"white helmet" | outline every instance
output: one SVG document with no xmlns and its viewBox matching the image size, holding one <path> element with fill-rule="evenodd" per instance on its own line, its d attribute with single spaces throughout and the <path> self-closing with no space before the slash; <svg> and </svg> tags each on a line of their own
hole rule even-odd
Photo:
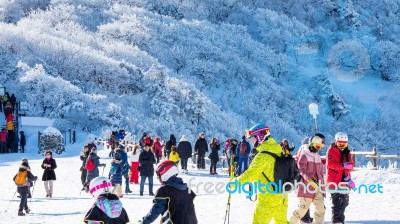
<svg viewBox="0 0 400 224">
<path fill-rule="evenodd" d="M 101 194 L 111 193 L 112 189 L 112 185 L 109 179 L 105 177 L 95 177 L 90 183 L 89 187 L 89 191 L 92 196 L 97 199 Z"/>
<path fill-rule="evenodd" d="M 335 142 L 339 141 L 340 142 L 348 142 L 348 137 L 346 133 L 342 132 L 338 132 L 337 134 L 336 132 L 335 138 Z"/>
</svg>

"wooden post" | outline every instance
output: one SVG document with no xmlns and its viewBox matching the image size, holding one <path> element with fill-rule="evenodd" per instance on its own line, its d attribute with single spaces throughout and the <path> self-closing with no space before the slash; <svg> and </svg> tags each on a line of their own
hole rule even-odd
<svg viewBox="0 0 400 224">
<path fill-rule="evenodd" d="M 373 161 L 373 165 L 374 169 L 378 169 L 377 158 L 378 158 L 377 155 L 377 147 L 374 147 L 373 150 L 374 154 Z"/>
<path fill-rule="evenodd" d="M 355 155 L 351 153 L 351 157 L 354 164 L 353 167 L 356 167 L 356 156 Z M 353 152 L 356 150 L 353 148 L 352 151 Z"/>
</svg>

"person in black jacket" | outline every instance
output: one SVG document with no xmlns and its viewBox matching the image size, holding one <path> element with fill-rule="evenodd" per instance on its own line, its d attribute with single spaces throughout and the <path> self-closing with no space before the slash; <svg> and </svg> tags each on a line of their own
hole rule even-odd
<svg viewBox="0 0 400 224">
<path fill-rule="evenodd" d="M 154 168 L 153 164 L 157 163 L 156 162 L 154 155 L 150 149 L 151 147 L 151 143 L 146 143 L 144 147 L 144 150 L 140 153 L 139 158 L 139 164 L 140 162 L 139 170 L 141 179 L 140 182 L 140 196 L 143 196 L 144 186 L 147 177 L 149 180 L 149 195 L 152 196 L 154 195 L 153 190 L 153 184 Z"/>
<path fill-rule="evenodd" d="M 19 205 L 18 216 L 24 216 L 25 214 L 23 211 L 24 209 L 26 213 L 30 212 L 27 201 L 27 197 L 29 193 L 29 188 L 30 184 L 32 181 L 36 181 L 38 177 L 33 175 L 30 170 L 27 162 L 22 162 L 21 166 L 19 168 L 18 174 L 14 176 L 13 180 L 17 185 L 17 191 L 20 195 L 21 199 Z M 19 178 L 20 175 L 25 178 Z M 20 180 L 24 180 L 22 181 L 20 183 Z"/>
<path fill-rule="evenodd" d="M 46 197 L 47 197 L 51 198 L 53 193 L 53 181 L 56 180 L 56 175 L 54 169 L 58 168 L 57 167 L 55 159 L 52 156 L 52 151 L 46 151 L 45 156 L 46 157 L 43 161 L 41 166 L 44 170 L 42 178 L 42 181 L 44 181 L 44 184 L 46 192 Z"/>
<path fill-rule="evenodd" d="M 215 175 L 213 174 L 218 174 L 216 171 L 216 166 L 219 160 L 219 156 L 218 152 L 220 149 L 220 144 L 218 139 L 216 138 L 212 138 L 211 143 L 210 141 L 210 146 L 211 152 L 208 157 L 211 161 L 210 172 L 210 174 Z"/>
<path fill-rule="evenodd" d="M 185 135 L 183 135 L 180 140 L 177 147 L 178 153 L 180 157 L 181 163 L 181 168 L 183 173 L 187 173 L 188 172 L 187 167 L 187 163 L 189 158 L 192 157 L 192 146 Z"/>
<path fill-rule="evenodd" d="M 149 213 L 141 220 L 143 224 L 148 224 L 154 222 L 160 214 L 161 216 L 161 223 L 197 224 L 198 222 L 193 201 L 196 195 L 193 191 L 188 188 L 187 184 L 183 182 L 181 178 L 177 177 L 178 169 L 174 162 L 169 160 L 165 160 L 159 164 L 156 169 L 157 178 L 163 185 L 157 190 L 155 198 L 153 201 L 153 205 Z"/>
<path fill-rule="evenodd" d="M 171 148 L 174 144 L 176 147 L 176 139 L 174 135 L 172 133 L 170 136 L 170 139 L 166 142 L 164 150 L 165 150 L 165 154 L 167 155 L 165 155 L 168 160 L 169 157 L 171 152 Z"/>
<path fill-rule="evenodd" d="M 117 195 L 111 193 L 112 191 L 112 185 L 109 179 L 105 177 L 95 177 L 90 183 L 89 187 L 90 193 L 96 200 L 94 204 L 86 214 L 84 219 L 84 223 L 95 224 L 122 224 L 129 223 L 129 218 L 126 211 L 123 207 L 122 204 Z"/>
<path fill-rule="evenodd" d="M 88 145 L 84 145 L 86 146 L 83 146 L 83 149 L 80 155 L 80 159 L 82 162 L 82 164 L 80 168 L 81 174 L 81 182 L 83 187 L 82 190 L 85 190 L 86 182 L 87 171 L 85 165 L 86 167 L 86 161 L 89 155 L 90 151 Z"/>
<path fill-rule="evenodd" d="M 201 132 L 199 135 L 199 137 L 195 144 L 195 154 L 197 154 L 197 168 L 200 169 L 205 169 L 205 158 L 204 160 L 205 155 L 208 151 L 208 145 L 206 140 L 205 139 L 205 133 Z"/>
<path fill-rule="evenodd" d="M 25 136 L 23 131 L 20 131 L 20 141 L 19 139 L 21 148 L 21 153 L 24 153 L 25 150 L 26 140 Z"/>
</svg>

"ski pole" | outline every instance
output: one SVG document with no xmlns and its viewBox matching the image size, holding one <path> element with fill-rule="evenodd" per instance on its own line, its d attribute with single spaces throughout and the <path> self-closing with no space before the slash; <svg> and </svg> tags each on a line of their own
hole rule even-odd
<svg viewBox="0 0 400 224">
<path fill-rule="evenodd" d="M 30 202 L 29 203 L 29 208 L 31 206 L 33 195 L 35 187 L 36 180 L 35 182 L 34 180 L 31 194 Z"/>
<path fill-rule="evenodd" d="M 104 174 L 105 164 L 104 164 L 102 172 L 102 177 Z"/>
<path fill-rule="evenodd" d="M 11 204 L 13 199 L 15 196 L 17 192 L 17 190 L 16 190 L 13 195 L 8 205 L 5 210 L 5 212 L 7 212 Z"/>
</svg>

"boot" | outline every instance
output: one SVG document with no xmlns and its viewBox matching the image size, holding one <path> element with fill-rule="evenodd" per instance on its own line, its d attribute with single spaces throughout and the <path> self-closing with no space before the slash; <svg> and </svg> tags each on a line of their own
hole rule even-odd
<svg viewBox="0 0 400 224">
<path fill-rule="evenodd" d="M 24 214 L 23 211 L 18 211 L 18 216 L 25 216 L 25 212 Z"/>
<path fill-rule="evenodd" d="M 143 196 L 143 191 L 140 191 L 140 196 Z"/>
<path fill-rule="evenodd" d="M 131 193 L 132 193 L 132 192 L 129 187 L 130 186 L 127 186 L 125 192 L 126 194 Z"/>
<path fill-rule="evenodd" d="M 27 214 L 29 214 L 31 210 L 29 208 L 25 208 L 26 215 Z"/>
<path fill-rule="evenodd" d="M 150 191 L 149 196 L 154 196 L 154 194 L 155 193 L 151 192 Z"/>
</svg>

